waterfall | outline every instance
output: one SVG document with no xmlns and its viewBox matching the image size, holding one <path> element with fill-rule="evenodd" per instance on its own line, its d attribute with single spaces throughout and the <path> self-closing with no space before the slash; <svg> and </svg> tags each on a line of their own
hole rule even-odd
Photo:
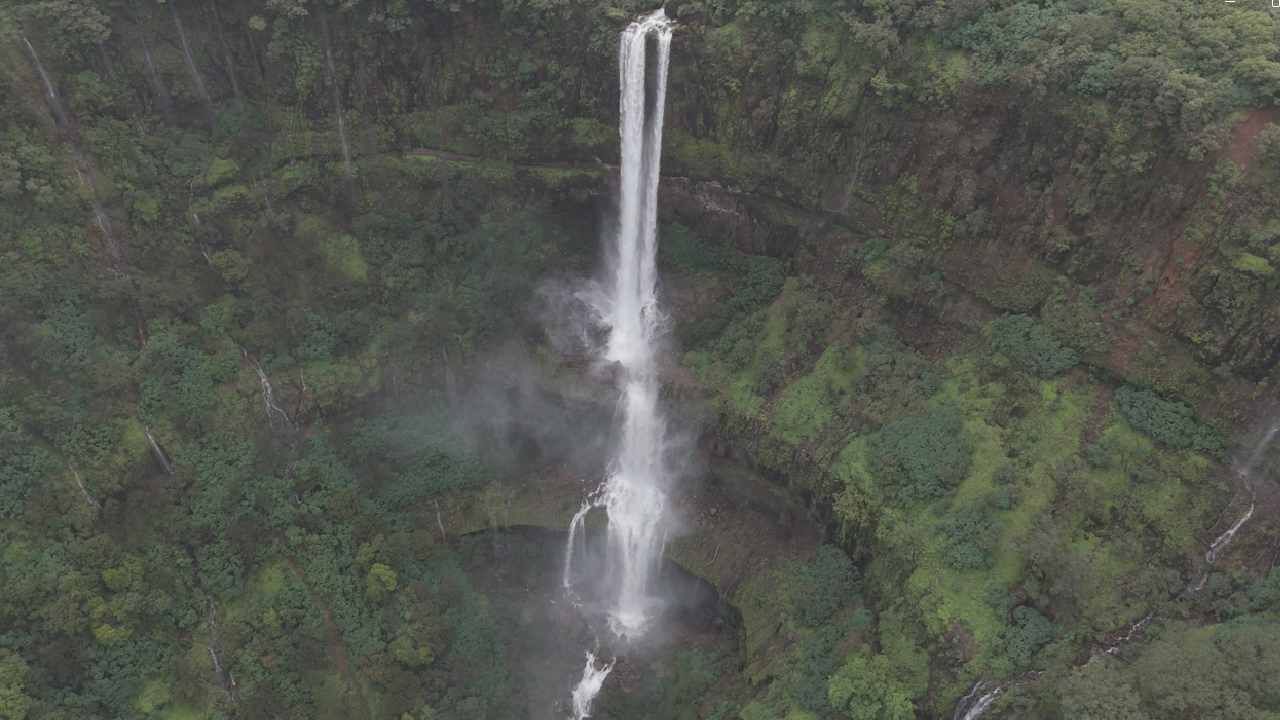
<svg viewBox="0 0 1280 720">
<path fill-rule="evenodd" d="M 68 126 L 66 113 L 63 109 L 58 95 L 49 76 L 44 68 L 34 47 L 24 35 L 22 39 L 30 54 L 35 67 L 44 87 L 48 104 L 59 129 L 64 129 Z"/>
<path fill-rule="evenodd" d="M 169 93 L 156 67 L 148 44 L 143 40 L 143 57 L 149 80 L 156 95 L 162 113 L 167 117 L 172 114 L 172 105 Z"/>
<path fill-rule="evenodd" d="M 1003 687 L 998 685 L 991 687 L 986 681 L 980 681 L 975 684 L 967 695 L 960 701 L 953 716 L 953 720 L 977 720 L 988 710 L 1003 691 Z"/>
<path fill-rule="evenodd" d="M 570 523 L 562 584 L 576 603 L 574 561 L 585 541 L 585 518 L 592 508 L 603 508 L 608 518 L 604 551 L 604 575 L 594 585 L 607 595 L 609 629 L 619 638 L 634 639 L 643 634 L 652 619 L 656 603 L 650 593 L 650 581 L 660 563 L 666 540 L 666 428 L 659 404 L 657 349 L 665 323 L 657 300 L 657 201 L 666 85 L 672 27 L 662 8 L 629 25 L 619 39 L 621 171 L 618 227 L 610 259 L 607 292 L 594 297 L 594 311 L 610 331 L 603 359 L 617 368 L 621 429 L 603 484 L 589 496 Z M 572 692 L 574 720 L 586 719 L 591 704 L 617 659 L 597 669 L 594 654 L 588 653 L 582 677 Z M 653 36 L 657 52 L 651 78 L 646 69 L 647 45 Z"/>
<path fill-rule="evenodd" d="M 1211 565 L 1216 562 L 1219 553 L 1229 545 L 1243 525 L 1251 519 L 1256 507 L 1256 492 L 1253 486 L 1253 474 L 1266 451 L 1280 431 L 1280 423 L 1276 423 L 1267 429 L 1260 440 L 1243 463 L 1236 468 L 1236 474 L 1243 482 L 1251 497 L 1250 505 L 1244 513 L 1224 532 L 1213 541 L 1205 555 L 1206 564 Z M 1204 586 L 1202 580 L 1199 586 Z"/>
<path fill-rule="evenodd" d="M 242 357 L 251 363 L 258 377 L 260 383 L 266 416 L 270 427 L 274 430 L 276 426 L 276 419 L 279 418 L 285 429 L 289 430 L 293 429 L 293 422 L 289 415 L 277 402 L 274 395 L 274 389 L 265 371 L 259 362 L 248 354 L 247 349 L 241 348 Z M 209 254 L 205 253 L 207 260 Z M 195 222 L 198 224 L 198 217 Z"/>
<path fill-rule="evenodd" d="M 155 458 L 167 475 L 174 476 L 174 470 L 172 465 L 167 456 L 159 445 L 148 427 L 144 426 L 144 434 L 149 443 Z"/>
<path fill-rule="evenodd" d="M 661 9 L 631 24 L 621 35 L 619 51 L 621 134 L 622 153 L 619 220 L 607 294 L 595 309 L 610 329 L 604 360 L 619 366 L 621 433 L 603 485 L 574 518 L 566 551 L 565 586 L 572 591 L 574 541 L 590 507 L 603 507 L 609 519 L 605 547 L 606 574 L 603 580 L 613 594 L 609 626 L 620 636 L 642 635 L 653 606 L 647 587 L 662 554 L 665 537 L 665 422 L 660 411 L 656 348 L 664 323 L 657 301 L 656 250 L 656 216 L 665 90 L 672 26 Z M 646 43 L 655 35 L 657 51 L 651 107 L 646 106 Z"/>
<path fill-rule="evenodd" d="M 340 142 L 344 163 L 345 174 L 348 178 L 353 177 L 353 171 L 349 146 L 346 131 L 340 91 L 337 81 L 335 68 L 328 36 L 327 23 L 322 16 L 322 37 L 324 45 L 328 78 L 332 93 L 332 99 L 337 122 Z"/>
<path fill-rule="evenodd" d="M 1205 555 L 1206 568 L 1197 580 L 1190 583 L 1182 592 L 1189 595 L 1201 591 L 1207 582 L 1210 568 L 1216 561 L 1220 552 L 1232 541 L 1243 525 L 1250 520 L 1256 510 L 1256 493 L 1253 482 L 1253 475 L 1270 445 L 1280 433 L 1280 422 L 1273 422 L 1254 446 L 1244 461 L 1235 464 L 1234 471 L 1250 493 L 1251 501 L 1246 511 L 1224 532 L 1213 541 Z M 953 720 L 977 720 L 986 712 L 1005 689 L 1004 685 L 992 685 L 986 681 L 978 681 L 958 703 L 953 714 Z M 1130 626 L 1127 632 L 1108 644 L 1094 650 L 1085 664 L 1092 663 L 1100 656 L 1117 656 L 1123 646 L 1135 640 L 1156 617 L 1153 611 Z"/>
<path fill-rule="evenodd" d="M 123 260 L 122 250 L 113 233 L 109 219 L 97 196 L 97 190 L 93 165 L 80 150 L 76 128 L 61 102 L 58 94 L 32 43 L 24 35 L 22 39 L 30 54 L 34 66 L 43 84 L 48 105 L 57 129 L 68 146 L 73 168 L 81 185 L 87 192 L 96 223 L 103 234 L 104 243 L 111 261 L 112 270 L 118 273 Z"/>
<path fill-rule="evenodd" d="M 576 542 L 579 534 L 583 532 L 586 514 L 594 507 L 591 501 L 586 501 L 571 519 L 565 551 L 565 559 L 562 580 L 563 587 L 569 594 L 573 595 L 572 576 L 573 560 L 578 546 Z"/>
<path fill-rule="evenodd" d="M 202 78 L 194 62 L 193 55 L 182 23 L 176 9 L 176 3 L 170 3 L 170 9 L 179 37 L 180 42 L 191 77 L 198 93 L 205 104 L 212 121 L 213 111 L 213 103 Z"/>
<path fill-rule="evenodd" d="M 589 717 L 589 712 L 592 701 L 599 692 L 602 684 L 614 667 L 614 660 L 597 669 L 595 654 L 587 652 L 582 678 L 572 693 L 573 713 L 573 720 L 583 720 Z"/>
</svg>

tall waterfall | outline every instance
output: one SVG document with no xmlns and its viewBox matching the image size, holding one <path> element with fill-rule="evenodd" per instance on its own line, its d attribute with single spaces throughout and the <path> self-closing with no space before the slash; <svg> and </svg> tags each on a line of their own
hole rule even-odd
<svg viewBox="0 0 1280 720">
<path fill-rule="evenodd" d="M 610 330 L 603 359 L 616 365 L 620 396 L 621 431 L 603 485 L 593 493 L 571 522 L 564 575 L 564 586 L 572 595 L 585 518 L 592 508 L 602 508 L 608 516 L 603 577 L 594 578 L 606 592 L 610 629 L 620 637 L 634 638 L 642 635 L 653 616 L 656 604 L 650 594 L 650 581 L 661 559 L 666 539 L 665 509 L 667 504 L 666 427 L 659 405 L 657 348 L 665 321 L 657 301 L 657 201 L 666 85 L 672 27 L 662 8 L 634 22 L 621 34 L 619 50 L 620 96 L 621 174 L 618 228 L 610 259 L 607 289 L 594 308 Z M 590 655 L 582 678 L 573 694 L 575 720 L 586 717 L 590 704 L 613 664 L 597 669 Z M 646 66 L 647 47 L 652 36 L 657 53 L 651 73 Z"/>
</svg>

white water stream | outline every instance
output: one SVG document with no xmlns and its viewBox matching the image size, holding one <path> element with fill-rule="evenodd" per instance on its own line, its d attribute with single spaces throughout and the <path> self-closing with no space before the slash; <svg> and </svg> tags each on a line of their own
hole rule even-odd
<svg viewBox="0 0 1280 720">
<path fill-rule="evenodd" d="M 1204 557 L 1206 566 L 1198 581 L 1194 581 L 1183 591 L 1188 594 L 1199 592 L 1206 585 L 1211 567 L 1241 529 L 1254 515 L 1256 508 L 1255 472 L 1270 446 L 1280 433 L 1280 422 L 1274 422 L 1264 432 L 1243 462 L 1237 462 L 1234 466 L 1234 471 L 1250 494 L 1251 500 L 1247 510 L 1211 543 Z M 992 684 L 987 681 L 978 681 L 966 696 L 959 701 L 952 720 L 979 720 L 1006 689 L 1010 683 Z M 1139 637 L 1155 617 L 1154 613 L 1149 613 L 1131 626 L 1127 632 L 1106 645 L 1092 652 L 1086 665 L 1103 656 L 1117 656 L 1122 647 Z"/>
<path fill-rule="evenodd" d="M 603 485 L 591 494 L 571 523 L 565 557 L 564 585 L 573 598 L 576 563 L 586 541 L 583 524 L 590 509 L 602 508 L 608 516 L 602 576 L 591 578 L 606 592 L 610 630 L 621 639 L 641 637 L 653 618 L 657 603 L 649 588 L 666 542 L 667 467 L 666 460 L 666 425 L 659 406 L 657 350 L 665 322 L 657 300 L 657 201 L 666 85 L 672 27 L 662 8 L 629 25 L 621 35 L 619 46 L 621 165 L 620 205 L 616 241 L 612 252 L 607 292 L 596 298 L 596 313 L 610 330 L 603 360 L 616 366 L 620 394 L 621 432 Z M 588 717 L 589 708 L 614 663 L 596 669 L 594 656 L 590 654 L 582 678 L 573 691 L 573 718 L 579 720 Z M 646 67 L 647 47 L 652 36 L 657 52 L 651 74 Z"/>
<path fill-rule="evenodd" d="M 599 692 L 604 681 L 612 670 L 615 660 L 597 668 L 595 655 L 587 651 L 585 666 L 581 680 L 572 692 L 573 714 L 574 720 L 583 720 L 589 717 L 589 712 L 592 701 Z"/>
<path fill-rule="evenodd" d="M 123 260 L 121 249 L 114 234 L 108 217 L 98 198 L 97 188 L 95 180 L 96 172 L 86 156 L 80 150 L 76 125 L 63 106 L 53 83 L 30 40 L 23 35 L 22 39 L 28 50 L 44 88 L 48 106 L 55 122 L 55 126 L 67 144 L 72 161 L 72 166 L 82 187 L 86 189 L 95 220 L 102 233 L 113 271 L 118 272 Z"/>
<path fill-rule="evenodd" d="M 353 169 L 349 144 L 347 136 L 340 89 L 338 85 L 328 32 L 327 22 L 322 15 L 321 20 L 328 81 L 331 89 L 333 107 L 336 118 L 345 173 L 348 178 L 353 177 Z"/>
<path fill-rule="evenodd" d="M 143 56 L 148 78 L 156 95 L 157 101 L 162 112 L 166 117 L 172 114 L 172 102 L 167 88 L 156 66 L 148 44 L 143 40 Z"/>
<path fill-rule="evenodd" d="M 204 103 L 212 121 L 214 112 L 212 100 L 201 75 L 195 64 L 191 48 L 182 23 L 176 8 L 176 3 L 170 3 L 170 9 L 173 20 L 178 33 L 180 42 L 191 78 L 196 91 Z"/>
</svg>

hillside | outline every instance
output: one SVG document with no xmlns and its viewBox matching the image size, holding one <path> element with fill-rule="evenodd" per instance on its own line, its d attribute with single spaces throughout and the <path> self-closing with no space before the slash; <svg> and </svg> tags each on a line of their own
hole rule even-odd
<svg viewBox="0 0 1280 720">
<path fill-rule="evenodd" d="M 1280 415 L 1280 13 L 1260 3 L 1156 3 L 1131 0 L 710 0 L 668 3 L 674 21 L 658 209 L 660 292 L 671 322 L 661 364 L 662 398 L 681 449 L 678 533 L 665 553 L 686 603 L 660 648 L 620 663 L 590 717 L 769 720 L 959 718 L 987 697 L 983 718 L 1269 718 L 1280 712 L 1273 678 L 1280 669 L 1280 459 L 1271 443 Z M 614 372 L 592 361 L 573 292 L 597 272 L 618 211 L 618 31 L 648 6 L 560 0 L 11 0 L 0 7 L 0 598 L 0 718 L 561 718 L 585 630 L 556 602 L 562 533 L 608 459 Z"/>
</svg>

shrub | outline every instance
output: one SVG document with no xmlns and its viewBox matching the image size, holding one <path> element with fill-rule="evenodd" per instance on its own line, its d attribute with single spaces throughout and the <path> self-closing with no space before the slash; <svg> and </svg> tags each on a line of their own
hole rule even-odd
<svg viewBox="0 0 1280 720">
<path fill-rule="evenodd" d="M 867 720 L 910 720 L 917 715 L 908 691 L 898 681 L 894 670 L 883 655 L 867 655 L 855 653 L 847 658 L 844 665 L 830 679 L 828 689 L 829 702 L 832 707 L 852 718 Z"/>
<path fill-rule="evenodd" d="M 1232 263 L 1232 267 L 1243 272 L 1263 277 L 1268 277 L 1274 274 L 1274 268 L 1266 259 L 1246 252 L 1241 252 Z"/>
<path fill-rule="evenodd" d="M 1005 631 L 1005 643 L 1006 653 L 1016 666 L 1022 667 L 1028 665 L 1036 653 L 1053 639 L 1056 633 L 1054 625 L 1042 614 L 1034 608 L 1025 605 L 1015 608 L 1012 614 L 1012 625 Z"/>
<path fill-rule="evenodd" d="M 857 573 L 849 557 L 836 547 L 824 545 L 819 547 L 815 556 L 810 562 L 793 566 L 790 579 L 791 602 L 795 618 L 801 624 L 812 627 L 827 621 L 854 593 Z"/>
<path fill-rule="evenodd" d="M 976 508 L 966 508 L 952 513 L 939 525 L 939 533 L 943 540 L 942 555 L 945 562 L 953 568 L 967 570 L 990 568 L 993 562 L 992 552 L 998 539 L 999 529 L 997 522 L 989 515 Z"/>
<path fill-rule="evenodd" d="M 871 444 L 874 468 L 888 484 L 895 487 L 899 498 L 905 502 L 942 496 L 967 475 L 971 461 L 972 446 L 964 431 L 962 415 L 957 411 L 949 408 L 932 410 L 924 415 L 901 418 L 885 425 L 873 438 Z"/>
<path fill-rule="evenodd" d="M 1007 357 L 1020 367 L 1042 378 L 1052 377 L 1076 365 L 1080 361 L 1076 351 L 1062 345 L 1037 321 L 1025 315 L 1009 315 L 991 322 L 991 341 L 993 350 Z"/>
<path fill-rule="evenodd" d="M 1125 386 L 1116 393 L 1115 399 L 1121 414 L 1135 429 L 1172 448 L 1214 452 L 1222 449 L 1222 440 L 1218 432 L 1197 419 L 1192 408 L 1185 403 L 1166 400 L 1148 390 Z"/>
</svg>

